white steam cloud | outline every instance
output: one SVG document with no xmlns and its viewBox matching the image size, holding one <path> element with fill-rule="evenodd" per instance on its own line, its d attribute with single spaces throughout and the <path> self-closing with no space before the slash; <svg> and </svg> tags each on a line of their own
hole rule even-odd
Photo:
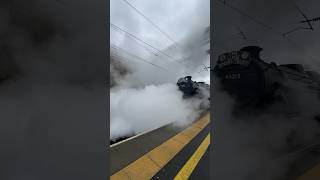
<svg viewBox="0 0 320 180">
<path fill-rule="evenodd" d="M 203 93 L 200 98 L 195 98 L 184 99 L 183 94 L 176 85 L 176 82 L 180 76 L 174 73 L 170 74 L 170 73 L 165 74 L 161 71 L 156 71 L 148 66 L 144 65 L 138 66 L 113 60 L 111 62 L 111 82 L 114 82 L 110 90 L 110 139 L 113 140 L 120 138 L 129 136 L 160 127 L 167 124 L 172 123 L 179 126 L 183 126 L 188 124 L 197 118 L 203 110 L 209 108 L 209 91 L 202 91 Z M 159 76 L 151 76 L 152 72 L 154 75 L 159 73 Z"/>
<path fill-rule="evenodd" d="M 301 149 L 308 147 L 318 141 L 320 126 L 314 117 L 320 113 L 319 107 L 320 102 L 314 93 L 298 91 L 293 88 L 286 95 L 286 102 L 273 105 L 249 115 L 236 118 L 233 114 L 235 101 L 227 94 L 219 90 L 219 83 L 215 83 L 215 92 L 213 99 L 214 112 L 213 112 L 215 137 L 213 164 L 212 168 L 215 179 L 230 179 L 249 180 L 253 179 L 270 180 L 291 179 L 296 175 L 293 168 L 296 168 L 294 163 L 298 161 L 302 156 Z"/>
<path fill-rule="evenodd" d="M 180 124 L 184 124 L 189 123 L 197 117 L 200 110 L 200 104 L 201 100 L 186 100 L 182 99 L 182 92 L 180 92 L 174 84 L 164 84 L 160 85 L 150 85 L 146 86 L 141 89 L 125 88 L 118 91 L 111 91 L 110 97 L 111 105 L 110 104 L 111 112 L 111 139 L 115 139 L 132 133 L 136 134 L 148 130 L 173 122 L 177 122 Z"/>
<path fill-rule="evenodd" d="M 210 57 L 207 52 L 208 48 L 209 31 L 205 31 L 209 24 L 209 0 L 204 1 L 177 2 L 175 1 L 136 1 L 132 3 L 147 16 L 153 20 L 178 43 L 176 44 L 168 40 L 151 25 L 124 3 L 121 1 L 111 1 L 111 22 L 116 25 L 119 26 L 161 50 L 160 52 L 141 43 L 137 43 L 136 41 L 111 27 L 110 31 L 111 43 L 111 52 L 112 60 L 110 66 L 111 79 L 110 100 L 110 111 L 111 115 L 110 130 L 110 139 L 113 140 L 157 128 L 166 124 L 174 122 L 180 126 L 188 124 L 197 118 L 203 110 L 209 107 L 208 99 L 209 97 L 209 92 L 205 92 L 201 98 L 192 98 L 184 99 L 182 93 L 176 85 L 177 80 L 187 75 L 193 76 L 193 80 L 209 82 L 209 71 L 203 71 L 204 66 L 209 66 Z M 167 18 L 170 13 L 171 19 Z"/>
</svg>

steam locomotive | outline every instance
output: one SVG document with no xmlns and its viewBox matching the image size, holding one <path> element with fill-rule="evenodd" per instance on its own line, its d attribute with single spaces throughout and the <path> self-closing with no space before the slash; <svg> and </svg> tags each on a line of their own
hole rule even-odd
<svg viewBox="0 0 320 180">
<path fill-rule="evenodd" d="M 183 92 L 183 97 L 186 98 L 195 96 L 199 96 L 202 97 L 201 95 L 207 94 L 208 95 L 209 95 L 210 87 L 209 85 L 203 82 L 200 82 L 192 81 L 192 76 L 187 76 L 183 78 L 181 78 L 177 81 L 177 85 L 179 89 L 179 90 Z"/>
<path fill-rule="evenodd" d="M 286 64 L 278 65 L 274 62 L 268 63 L 260 59 L 261 48 L 257 46 L 246 46 L 237 51 L 228 52 L 220 55 L 216 64 L 213 70 L 214 75 L 219 79 L 221 88 L 235 98 L 237 103 L 243 107 L 265 107 L 266 105 L 275 103 L 289 101 L 288 95 L 292 90 L 311 94 L 316 94 L 316 96 L 320 97 L 320 74 L 312 71 L 305 71 L 303 66 L 300 64 Z"/>
<path fill-rule="evenodd" d="M 255 46 L 246 46 L 237 51 L 228 52 L 220 55 L 212 71 L 213 77 L 217 79 L 215 86 L 217 91 L 227 92 L 235 100 L 231 110 L 234 119 L 241 120 L 242 125 L 246 125 L 253 129 L 251 133 L 254 137 L 257 131 L 268 123 L 278 128 L 283 129 L 278 137 L 283 139 L 279 141 L 273 131 L 265 130 L 266 143 L 273 139 L 280 143 L 274 146 L 270 146 L 262 147 L 263 151 L 270 152 L 276 157 L 275 163 L 287 163 L 288 169 L 287 175 L 292 179 L 291 176 L 295 176 L 295 169 L 299 169 L 307 163 L 312 164 L 315 157 L 315 148 L 319 147 L 320 127 L 320 73 L 305 70 L 301 64 L 284 64 L 278 65 L 274 62 L 267 63 L 260 58 L 261 47 Z M 279 126 L 279 116 L 282 119 L 281 123 L 288 123 L 288 126 Z M 259 113 L 270 118 L 259 118 Z M 242 130 L 238 136 L 242 137 Z M 252 126 L 254 120 L 256 126 Z M 307 131 L 314 127 L 313 131 Z M 301 125 L 308 127 L 304 129 Z"/>
</svg>

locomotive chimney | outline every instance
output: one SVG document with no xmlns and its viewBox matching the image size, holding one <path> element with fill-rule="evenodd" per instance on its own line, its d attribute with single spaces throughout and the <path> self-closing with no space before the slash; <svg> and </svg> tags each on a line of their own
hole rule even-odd
<svg viewBox="0 0 320 180">
<path fill-rule="evenodd" d="M 263 49 L 257 46 L 247 46 L 242 48 L 241 47 L 240 51 L 244 51 L 249 52 L 252 57 L 255 58 L 260 59 L 260 53 L 262 50 Z"/>
<path fill-rule="evenodd" d="M 191 80 L 192 76 L 187 76 L 184 78 L 188 78 L 186 79 Z"/>
</svg>

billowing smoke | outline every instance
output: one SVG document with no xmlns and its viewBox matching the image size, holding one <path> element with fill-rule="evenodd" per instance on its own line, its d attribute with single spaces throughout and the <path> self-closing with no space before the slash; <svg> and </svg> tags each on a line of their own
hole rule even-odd
<svg viewBox="0 0 320 180">
<path fill-rule="evenodd" d="M 320 132 L 320 126 L 319 121 L 316 116 L 320 114 L 319 106 L 320 104 L 318 92 L 310 89 L 301 88 L 296 84 L 285 83 L 289 90 L 284 95 L 285 101 L 273 104 L 259 110 L 255 109 L 251 109 L 251 111 L 245 111 L 245 107 L 236 106 L 235 100 L 228 94 L 221 90 L 219 82 L 215 80 L 214 87 L 214 95 L 212 98 L 214 131 L 213 146 L 214 151 L 213 155 L 213 174 L 216 179 L 223 179 L 230 180 L 235 178 L 241 180 L 259 179 L 263 180 L 294 179 L 298 175 L 302 173 L 305 165 L 303 162 L 309 161 L 311 164 L 315 161 L 314 157 L 308 159 L 308 148 L 316 143 Z M 243 111 L 242 117 L 235 113 L 236 109 L 238 113 Z"/>
<path fill-rule="evenodd" d="M 200 91 L 204 93 L 199 99 L 195 97 L 186 99 L 183 98 L 183 94 L 176 85 L 176 81 L 180 78 L 178 75 L 168 73 L 164 76 L 162 71 L 153 71 L 147 66 L 141 66 L 144 68 L 131 67 L 121 62 L 121 67 L 115 68 L 115 65 L 111 65 L 111 77 L 113 77 L 116 85 L 110 88 L 110 110 L 111 114 L 110 131 L 110 136 L 111 140 L 115 140 L 119 138 L 137 134 L 149 130 L 154 129 L 167 124 L 172 123 L 182 126 L 189 124 L 194 120 L 199 117 L 200 113 L 209 108 L 208 99 L 210 95 L 208 90 Z M 118 70 L 123 70 L 126 69 L 126 74 L 120 75 L 122 73 Z M 159 73 L 158 77 L 153 75 Z M 147 76 L 152 74 L 152 76 Z"/>
<path fill-rule="evenodd" d="M 289 144 L 297 149 L 313 144 L 319 131 L 318 124 L 313 117 L 319 113 L 319 98 L 316 92 L 311 92 L 305 88 L 293 91 L 292 90 L 300 87 L 303 83 L 291 86 L 291 93 L 283 93 L 287 98 L 287 103 L 276 104 L 260 111 L 249 111 L 250 115 L 240 118 L 232 116 L 233 108 L 235 103 L 231 97 L 218 91 L 215 86 L 220 84 L 215 82 L 213 86 L 215 91 L 212 98 L 214 131 L 216 135 L 212 138 L 214 143 L 213 175 L 218 179 L 296 179 L 287 176 L 288 172 L 294 172 L 291 163 L 300 156 L 308 157 L 302 153 L 293 153 L 289 156 L 284 155 Z M 295 63 L 302 64 L 307 69 L 319 71 L 319 51 L 315 51 L 319 41 L 317 34 L 318 28 L 313 31 L 307 30 L 300 30 L 290 34 L 284 38 L 281 34 L 299 27 L 303 27 L 307 24 L 298 23 L 303 17 L 295 5 L 296 4 L 307 16 L 314 17 L 318 16 L 319 1 L 311 0 L 307 2 L 299 0 L 295 1 L 286 0 L 282 1 L 270 0 L 246 0 L 236 1 L 228 0 L 226 1 L 214 1 L 214 33 L 213 48 L 215 54 L 213 58 L 215 62 L 221 53 L 239 49 L 245 46 L 252 45 L 259 46 L 264 49 L 261 55 L 262 60 L 269 62 L 273 61 L 279 64 Z M 303 167 L 296 167 L 297 173 L 301 173 Z M 240 30 L 245 34 L 245 38 L 240 35 Z M 239 111 L 246 109 L 242 107 Z"/>
<path fill-rule="evenodd" d="M 193 80 L 209 82 L 209 71 L 203 71 L 204 65 L 209 66 L 209 55 L 206 51 L 209 44 L 204 42 L 209 40 L 209 31 L 205 31 L 209 24 L 209 1 L 194 1 L 186 3 L 182 6 L 180 2 L 172 1 L 151 2 L 147 1 L 137 1 L 132 3 L 146 15 L 153 20 L 158 20 L 157 23 L 161 29 L 172 36 L 175 42 L 170 41 L 153 26 L 124 3 L 117 1 L 111 1 L 111 23 L 120 26 L 149 44 L 158 49 L 157 50 L 121 32 L 112 26 L 111 29 L 111 50 L 112 59 L 110 69 L 112 85 L 110 91 L 110 101 L 111 123 L 110 136 L 111 140 L 115 140 L 119 138 L 129 136 L 157 128 L 166 124 L 174 123 L 180 126 L 186 125 L 198 118 L 201 112 L 209 108 L 208 100 L 209 96 L 209 91 L 203 91 L 201 98 L 183 98 L 183 94 L 178 88 L 176 84 L 177 80 L 187 75 L 193 76 Z M 190 11 L 191 8 L 196 8 L 196 11 Z M 185 11 L 175 11 L 179 8 Z M 167 18 L 170 13 L 170 22 Z M 158 7 L 162 8 L 161 13 Z"/>
<path fill-rule="evenodd" d="M 197 118 L 202 109 L 200 107 L 201 100 L 197 99 L 192 99 L 186 100 L 182 99 L 182 93 L 177 88 L 175 84 L 164 84 L 160 85 L 149 85 L 140 89 L 128 88 L 121 89 L 115 92 L 111 91 L 110 97 L 111 107 L 110 111 L 111 113 L 111 139 L 115 139 L 129 134 L 132 132 L 135 134 L 140 133 L 144 131 L 153 129 L 169 123 L 176 122 L 180 124 L 188 124 Z"/>
<path fill-rule="evenodd" d="M 104 145 L 107 141 L 105 129 L 106 122 L 105 81 L 106 64 L 105 55 L 106 49 L 101 50 L 105 45 L 105 38 L 107 34 L 103 25 L 105 15 L 101 11 L 101 2 L 93 1 L 58 1 L 36 0 L 27 1 L 17 0 L 6 0 L 0 2 L 0 79 L 1 149 L 0 179 L 105 179 L 105 149 Z"/>
<path fill-rule="evenodd" d="M 111 56 L 110 61 L 110 86 L 111 88 L 115 86 L 117 86 L 123 84 L 122 81 L 127 76 L 130 74 L 131 74 L 131 72 L 129 68 L 124 62 L 120 61 L 116 61 L 115 59 L 116 58 Z"/>
</svg>

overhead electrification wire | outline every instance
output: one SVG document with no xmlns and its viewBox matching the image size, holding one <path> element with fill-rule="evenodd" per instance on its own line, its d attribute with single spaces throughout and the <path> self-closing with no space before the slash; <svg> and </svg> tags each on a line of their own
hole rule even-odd
<svg viewBox="0 0 320 180">
<path fill-rule="evenodd" d="M 297 10 L 303 17 L 305 19 L 304 21 L 300 21 L 300 23 L 307 23 L 308 25 L 308 27 L 297 27 L 285 33 L 283 33 L 283 36 L 285 36 L 294 32 L 301 30 L 314 30 L 314 29 L 311 23 L 312 20 L 308 19 L 308 17 L 306 15 L 298 6 L 293 0 L 291 0 L 292 3 Z"/>
<path fill-rule="evenodd" d="M 181 65 L 185 66 L 187 65 L 183 64 L 175 59 L 171 56 L 157 48 L 146 42 L 140 38 L 124 29 L 110 22 L 110 26 L 123 32 L 129 36 L 137 40 L 142 43 L 143 43 L 160 53 L 165 56 L 173 62 L 177 63 Z M 184 67 L 188 69 L 190 68 Z"/>
<path fill-rule="evenodd" d="M 314 29 L 310 22 L 308 18 L 304 13 L 293 0 L 291 1 L 295 7 L 299 12 L 305 19 L 306 20 L 301 22 L 306 22 L 308 25 L 308 29 L 313 30 L 314 30 Z"/>
<path fill-rule="evenodd" d="M 119 50 L 126 54 L 127 55 L 133 57 L 133 58 L 145 63 L 146 63 L 152 66 L 165 72 L 169 72 L 176 73 L 181 75 L 181 73 L 177 73 L 177 71 L 172 71 L 164 67 L 160 66 L 145 59 L 133 54 L 122 48 L 114 44 L 111 44 L 111 48 L 115 50 L 116 51 L 118 51 Z M 129 61 L 127 62 L 131 61 L 126 57 L 120 55 L 116 52 L 115 53 L 111 53 L 111 56 L 117 57 L 122 59 L 120 60 Z M 186 74 L 189 74 L 185 72 L 183 72 Z"/>
<path fill-rule="evenodd" d="M 233 10 L 239 14 L 249 19 L 257 24 L 258 24 L 266 29 L 267 29 L 274 34 L 279 36 L 283 38 L 290 44 L 294 47 L 303 51 L 304 54 L 309 57 L 309 58 L 314 60 L 314 59 L 311 55 L 307 54 L 304 48 L 298 45 L 289 39 L 285 36 L 282 35 L 284 34 L 276 30 L 271 26 L 268 25 L 262 21 L 248 14 L 236 7 L 226 2 L 226 0 L 215 0 L 221 3 L 227 7 Z"/>
<path fill-rule="evenodd" d="M 159 54 L 158 54 L 152 50 L 151 50 L 149 46 L 148 47 L 145 43 L 141 43 L 141 41 L 139 41 L 131 36 L 130 36 L 122 31 L 118 29 L 113 27 L 113 26 L 110 27 L 114 28 L 112 29 L 121 33 L 123 33 L 136 42 L 147 51 L 152 54 L 156 56 L 159 56 Z"/>
<path fill-rule="evenodd" d="M 148 63 L 148 64 L 161 69 L 164 70 L 168 71 L 169 70 L 163 67 L 153 63 L 145 59 L 133 54 L 122 48 L 113 44 L 111 44 L 111 48 L 115 49 L 116 50 L 120 50 L 126 54 L 135 58 L 146 63 Z"/>
<path fill-rule="evenodd" d="M 226 0 L 215 0 L 218 1 L 227 7 L 235 11 L 241 15 L 247 18 L 263 27 L 269 30 L 275 34 L 282 36 L 282 33 L 281 33 L 277 31 L 272 27 L 268 25 L 256 18 L 251 16 L 251 15 L 248 14 L 236 7 L 226 2 Z"/>
<path fill-rule="evenodd" d="M 176 61 L 173 57 L 162 51 L 148 43 L 141 39 L 135 35 L 131 33 L 126 30 L 123 29 L 116 25 L 112 23 L 109 24 L 112 26 L 112 27 L 117 29 L 123 32 L 139 41 L 145 44 L 155 50 L 159 52 L 165 56 L 169 58 L 174 61 Z"/>
<path fill-rule="evenodd" d="M 180 45 L 179 47 L 178 45 L 178 43 L 164 31 L 156 24 L 150 19 L 139 10 L 132 4 L 127 0 L 122 0 L 128 5 L 140 15 L 146 20 L 150 23 L 160 32 L 170 40 L 174 43 L 174 45 L 178 47 L 181 49 Z"/>
<path fill-rule="evenodd" d="M 150 49 L 149 46 L 142 42 L 131 36 L 127 34 L 119 29 L 115 27 L 111 26 L 114 30 L 119 31 L 117 32 L 125 33 L 125 35 L 126 35 L 137 42 L 138 44 L 144 48 L 149 52 L 155 56 L 159 57 L 159 53 L 157 53 Z M 186 58 L 184 56 L 183 58 L 175 59 L 176 62 L 180 64 L 186 66 L 184 67 L 188 67 L 188 65 L 179 60 Z"/>
<path fill-rule="evenodd" d="M 133 61 L 129 59 L 123 55 L 121 55 L 118 53 L 111 53 L 111 58 L 114 58 L 115 61 L 125 62 L 129 63 L 127 62 L 133 62 L 138 63 L 138 61 L 135 61 L 134 59 Z M 167 72 L 166 70 L 161 67 L 159 67 L 149 63 L 146 64 L 150 65 L 155 68 L 162 71 L 163 72 Z M 139 62 L 140 62 L 144 63 L 144 61 L 140 61 L 139 59 Z"/>
</svg>

